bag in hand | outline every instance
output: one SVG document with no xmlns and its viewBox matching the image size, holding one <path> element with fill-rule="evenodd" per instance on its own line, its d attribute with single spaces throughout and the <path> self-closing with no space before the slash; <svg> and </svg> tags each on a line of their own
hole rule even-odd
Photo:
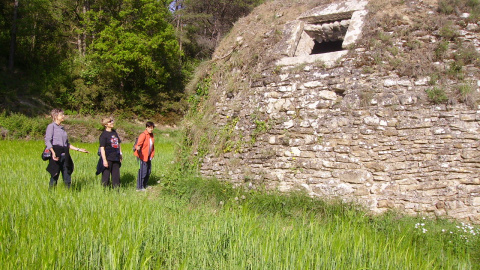
<svg viewBox="0 0 480 270">
<path fill-rule="evenodd" d="M 50 159 L 51 157 L 51 151 L 48 149 L 46 147 L 42 153 L 42 160 L 46 161 Z"/>
</svg>

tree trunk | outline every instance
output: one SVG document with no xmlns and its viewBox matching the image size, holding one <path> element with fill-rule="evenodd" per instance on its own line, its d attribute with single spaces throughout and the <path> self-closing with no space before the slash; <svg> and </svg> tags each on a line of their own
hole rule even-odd
<svg viewBox="0 0 480 270">
<path fill-rule="evenodd" d="M 16 43 L 17 27 L 17 20 L 18 4 L 18 0 L 14 0 L 14 11 L 12 24 L 11 35 L 11 39 L 10 50 L 8 68 L 12 72 L 14 68 L 14 59 Z"/>
<path fill-rule="evenodd" d="M 83 18 L 84 24 L 83 22 L 84 27 L 83 28 L 81 42 L 81 55 L 84 56 L 85 56 L 86 50 L 86 44 L 87 40 L 85 24 L 87 10 L 89 10 L 89 7 L 87 7 L 88 3 L 88 1 L 84 1 L 83 10 L 82 9 L 83 14 Z"/>
<path fill-rule="evenodd" d="M 34 52 L 36 43 L 36 39 L 37 25 L 37 17 L 34 22 L 33 28 L 32 43 L 31 48 L 31 52 Z"/>
</svg>

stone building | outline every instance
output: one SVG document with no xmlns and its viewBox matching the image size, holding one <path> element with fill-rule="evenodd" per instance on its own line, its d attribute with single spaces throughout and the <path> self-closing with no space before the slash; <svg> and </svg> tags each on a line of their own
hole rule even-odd
<svg viewBox="0 0 480 270">
<path fill-rule="evenodd" d="M 343 199 L 360 203 L 377 213 L 393 208 L 408 214 L 443 216 L 480 223 L 480 192 L 479 109 L 476 100 L 480 85 L 479 59 L 463 65 L 461 77 L 448 73 L 453 57 L 434 58 L 436 50 L 445 38 L 436 30 L 429 32 L 414 25 L 427 17 L 442 16 L 434 2 L 418 0 L 401 7 L 404 15 L 392 14 L 377 16 L 382 11 L 370 1 L 333 2 L 315 6 L 305 5 L 302 13 L 294 18 L 286 16 L 294 8 L 287 5 L 271 10 L 275 12 L 262 18 L 277 18 L 280 31 L 260 26 L 262 14 L 257 10 L 239 22 L 217 51 L 212 61 L 219 71 L 210 70 L 206 72 L 211 80 L 209 94 L 202 117 L 208 124 L 203 135 L 210 134 L 209 148 L 202 150 L 201 142 L 194 146 L 201 163 L 200 170 L 202 174 L 253 188 L 260 185 L 285 191 L 300 189 L 315 197 Z M 466 20 L 468 14 L 454 14 L 449 17 L 458 33 L 456 44 L 468 44 L 477 55 L 480 47 L 479 35 L 480 23 Z M 452 40 L 446 54 L 455 55 L 460 49 Z M 249 55 L 264 51 L 253 64 L 244 60 Z M 379 29 L 380 19 L 388 17 L 391 24 Z M 245 71 L 248 64 L 253 72 Z M 257 49 L 254 44 L 266 47 Z M 233 79 L 235 87 L 229 88 Z"/>
</svg>

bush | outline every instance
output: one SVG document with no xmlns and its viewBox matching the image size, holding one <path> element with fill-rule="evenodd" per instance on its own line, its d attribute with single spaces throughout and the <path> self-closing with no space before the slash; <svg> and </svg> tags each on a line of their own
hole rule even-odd
<svg viewBox="0 0 480 270">
<path fill-rule="evenodd" d="M 456 0 L 440 0 L 438 3 L 438 9 L 440 13 L 449 14 L 450 14 L 454 13 L 456 4 Z"/>
<path fill-rule="evenodd" d="M 44 135 L 45 130 L 47 126 L 50 122 L 50 118 L 46 118 L 40 117 L 30 118 L 22 114 L 10 114 L 10 115 L 5 112 L 0 114 L 0 127 L 2 131 L 2 139 L 18 139 L 22 138 L 27 139 L 42 139 Z"/>
<path fill-rule="evenodd" d="M 478 52 L 473 44 L 468 44 L 464 46 L 461 44 L 458 46 L 460 47 L 454 56 L 454 59 L 463 63 L 466 65 L 471 64 L 475 64 L 478 66 L 480 62 L 480 53 Z"/>
<path fill-rule="evenodd" d="M 426 92 L 427 96 L 434 104 L 438 104 L 445 103 L 448 101 L 448 98 L 446 94 L 444 88 L 434 87 L 433 88 L 427 89 Z"/>
<path fill-rule="evenodd" d="M 440 29 L 440 36 L 446 39 L 447 40 L 454 40 L 459 34 L 454 27 L 453 23 L 451 22 L 448 23 Z"/>
<path fill-rule="evenodd" d="M 447 14 L 453 14 L 456 12 L 463 12 L 474 13 L 480 9 L 480 1 L 478 0 L 439 0 L 438 3 L 438 10 L 440 13 Z"/>
<path fill-rule="evenodd" d="M 449 43 L 450 42 L 444 41 L 440 41 L 437 45 L 434 51 L 435 59 L 438 60 L 443 60 L 448 49 Z"/>
<path fill-rule="evenodd" d="M 477 107 L 478 94 L 475 90 L 475 86 L 468 84 L 462 84 L 458 86 L 458 93 L 460 97 L 460 102 L 462 102 L 474 109 Z"/>
<path fill-rule="evenodd" d="M 458 60 L 460 61 L 455 61 L 451 62 L 447 71 L 447 72 L 451 77 L 456 78 L 462 80 L 464 79 L 463 68 L 464 64 L 462 60 Z"/>
</svg>

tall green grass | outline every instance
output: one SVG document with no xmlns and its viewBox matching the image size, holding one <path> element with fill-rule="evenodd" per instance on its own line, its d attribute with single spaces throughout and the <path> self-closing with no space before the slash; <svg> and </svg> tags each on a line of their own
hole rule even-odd
<svg viewBox="0 0 480 270">
<path fill-rule="evenodd" d="M 478 269 L 478 237 L 469 231 L 478 232 L 478 228 L 441 220 L 437 221 L 419 218 L 408 218 L 393 214 L 374 218 L 353 205 L 317 201 L 298 194 L 286 195 L 236 189 L 228 185 L 183 174 L 173 167 L 175 137 L 157 137 L 156 142 L 157 157 L 153 161 L 152 189 L 147 192 L 135 192 L 137 164 L 132 154 L 128 152 L 132 145 L 124 144 L 125 159 L 121 169 L 122 187 L 115 190 L 103 188 L 95 172 L 97 144 L 81 144 L 77 145 L 90 150 L 91 154 L 72 152 L 76 168 L 71 189 L 64 188 L 60 180 L 57 189 L 48 190 L 48 175 L 44 168 L 48 165 L 39 158 L 43 143 L 34 141 L 0 141 L 0 167 L 3 174 L 0 180 L 0 269 Z"/>
</svg>

